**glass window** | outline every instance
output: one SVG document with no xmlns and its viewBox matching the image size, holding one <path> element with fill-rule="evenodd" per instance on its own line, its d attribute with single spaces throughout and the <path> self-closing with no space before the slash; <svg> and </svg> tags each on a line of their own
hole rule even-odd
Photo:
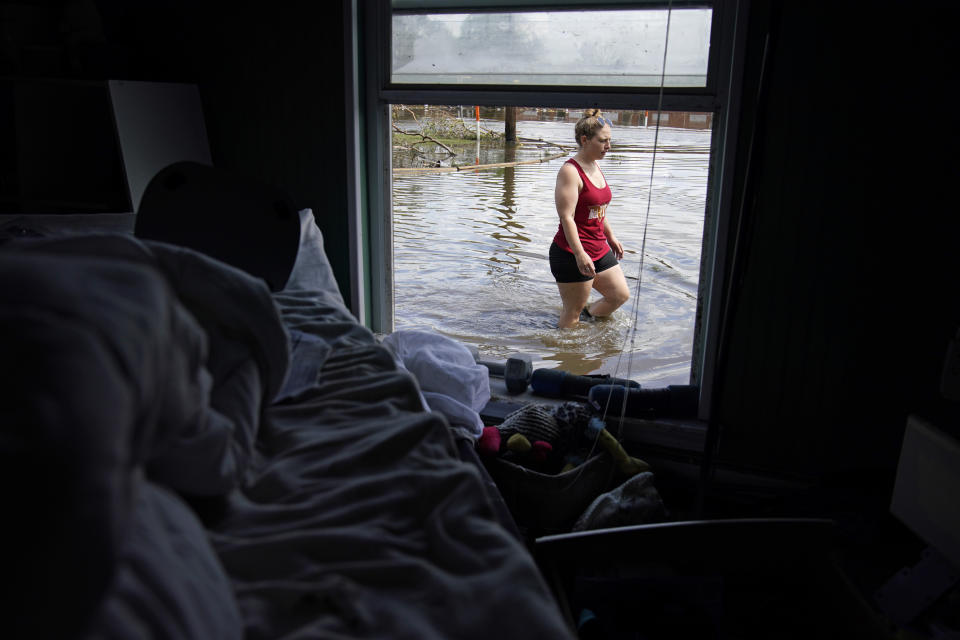
<svg viewBox="0 0 960 640">
<path fill-rule="evenodd" d="M 356 251 L 369 270 L 370 327 L 381 334 L 395 329 L 395 310 L 402 327 L 434 323 L 416 315 L 429 313 L 431 301 L 405 290 L 404 269 L 430 271 L 432 257 L 414 264 L 410 258 L 419 212 L 407 206 L 419 188 L 417 172 L 454 172 L 462 182 L 482 182 L 500 171 L 503 191 L 486 195 L 456 214 L 476 225 L 506 220 L 483 239 L 460 237 L 459 256 L 488 247 L 488 270 L 497 283 L 511 279 L 510 268 L 530 262 L 532 274 L 542 252 L 512 246 L 551 231 L 529 228 L 535 217 L 526 209 L 551 199 L 521 193 L 529 169 L 545 163 L 538 162 L 480 169 L 501 162 L 475 145 L 470 153 L 454 154 L 416 138 L 392 142 L 417 148 L 407 153 L 420 170 L 397 167 L 390 173 L 393 124 L 406 129 L 407 112 L 391 114 L 390 105 L 408 105 L 420 119 L 425 105 L 463 105 L 455 115 L 475 127 L 469 111 L 480 105 L 483 127 L 499 129 L 492 105 L 516 107 L 519 136 L 527 118 L 542 121 L 540 111 L 565 109 L 569 118 L 586 106 L 600 106 L 618 128 L 640 127 L 661 132 L 655 142 L 643 142 L 627 160 L 634 161 L 658 148 L 654 183 L 664 171 L 672 186 L 648 189 L 650 174 L 616 175 L 619 203 L 644 202 L 647 191 L 651 192 L 651 221 L 664 219 L 660 210 L 674 206 L 677 188 L 701 201 L 682 205 L 687 226 L 702 249 L 698 266 L 694 253 L 682 259 L 657 261 L 647 245 L 644 287 L 658 287 L 680 273 L 685 285 L 661 290 L 686 298 L 695 308 L 692 320 L 662 322 L 660 300 L 650 307 L 654 313 L 645 319 L 676 331 L 674 343 L 692 355 L 690 381 L 701 386 L 701 417 L 708 415 L 722 309 L 722 287 L 726 276 L 733 172 L 722 169 L 735 159 L 743 30 L 736 30 L 742 0 L 668 6 L 627 0 L 570 0 L 530 0 L 520 9 L 506 9 L 494 0 L 377 0 L 374 11 L 363 13 L 362 33 L 379 34 L 390 29 L 391 51 L 382 52 L 379 36 L 364 41 L 364 74 L 384 80 L 365 98 L 367 132 L 363 173 L 368 204 L 357 210 L 357 225 L 370 224 Z M 634 361 L 646 382 L 682 379 L 681 364 L 686 354 L 665 365 Z M 523 328 L 526 334 L 557 334 L 546 318 L 540 325 Z M 471 342 L 469 330 L 436 326 L 453 337 Z M 651 229 L 651 236 L 672 244 L 674 230 Z M 542 274 L 537 290 L 549 291 L 553 277 Z M 484 316 L 484 327 L 495 321 L 516 326 L 516 316 L 507 320 Z M 476 277 L 476 273 L 444 273 L 443 280 Z M 633 147 L 621 132 L 615 143 L 624 152 Z M 452 225 L 452 216 L 436 219 L 437 227 Z M 394 284 L 402 296 L 395 306 Z M 411 314 L 411 299 L 421 306 Z M 570 365 L 570 358 L 549 358 Z M 475 304 L 490 309 L 478 296 Z M 601 370 L 611 363 L 597 362 Z"/>
<path fill-rule="evenodd" d="M 396 84 L 605 86 L 610 87 L 658 87 L 662 81 L 665 87 L 706 87 L 712 10 L 708 8 L 684 8 L 671 10 L 655 9 L 451 14 L 447 13 L 394 15 L 392 25 L 393 39 L 391 81 Z M 665 75 L 663 71 L 665 44 L 668 48 Z"/>
<path fill-rule="evenodd" d="M 614 196 L 606 215 L 625 251 L 620 263 L 632 292 L 631 299 L 608 320 L 564 332 L 556 330 L 562 303 L 549 266 L 549 246 L 560 225 L 554 198 L 557 171 L 576 150 L 573 130 L 583 110 L 545 107 L 514 107 L 516 144 L 503 140 L 508 110 L 501 107 L 392 105 L 392 200 L 394 310 L 395 328 L 438 332 L 476 348 L 485 360 L 503 360 L 518 352 L 531 354 L 535 368 L 558 368 L 574 374 L 611 374 L 654 387 L 690 383 L 712 136 L 710 113 L 663 112 L 658 132 L 655 113 L 642 110 L 604 110 L 603 117 L 613 121 L 611 152 L 599 163 Z M 637 322 L 640 341 L 626 345 L 632 322 Z M 641 274 L 641 247 L 645 247 L 646 263 L 642 272 L 642 292 L 634 289 Z M 645 216 L 649 196 L 652 214 Z"/>
</svg>

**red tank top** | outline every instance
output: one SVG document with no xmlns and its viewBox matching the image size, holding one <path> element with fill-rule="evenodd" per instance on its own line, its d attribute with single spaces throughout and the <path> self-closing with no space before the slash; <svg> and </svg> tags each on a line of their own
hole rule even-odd
<svg viewBox="0 0 960 640">
<path fill-rule="evenodd" d="M 610 203 L 612 196 L 610 188 L 604 177 L 605 184 L 603 188 L 596 187 L 586 175 L 580 166 L 574 159 L 570 158 L 566 161 L 570 163 L 577 169 L 584 188 L 580 191 L 575 210 L 574 220 L 577 228 L 580 241 L 585 251 L 593 261 L 599 260 L 610 250 L 604 231 L 604 219 L 606 207 Z M 563 230 L 561 223 L 553 240 L 557 245 L 568 252 L 572 252 Z"/>
</svg>

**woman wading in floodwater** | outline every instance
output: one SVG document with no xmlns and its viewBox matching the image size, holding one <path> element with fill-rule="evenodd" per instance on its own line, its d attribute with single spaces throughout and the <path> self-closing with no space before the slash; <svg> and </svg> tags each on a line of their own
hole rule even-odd
<svg viewBox="0 0 960 640">
<path fill-rule="evenodd" d="M 561 329 L 571 327 L 579 322 L 581 316 L 607 317 L 629 299 L 629 291 L 619 261 L 623 255 L 623 248 L 613 232 L 605 214 L 611 199 L 611 191 L 597 163 L 610 149 L 611 134 L 610 121 L 602 116 L 599 109 L 587 109 L 575 127 L 575 137 L 579 148 L 576 154 L 565 162 L 558 173 L 555 190 L 555 200 L 560 223 L 549 252 L 551 270 L 557 282 L 563 306 L 558 325 Z M 587 307 L 592 287 L 604 297 Z"/>
</svg>

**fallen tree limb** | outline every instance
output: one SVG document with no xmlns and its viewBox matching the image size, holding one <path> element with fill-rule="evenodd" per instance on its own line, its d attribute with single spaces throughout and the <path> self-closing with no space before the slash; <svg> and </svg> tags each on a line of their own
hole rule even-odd
<svg viewBox="0 0 960 640">
<path fill-rule="evenodd" d="M 397 132 L 406 135 L 420 136 L 424 140 L 428 140 L 441 147 L 448 152 L 449 155 L 458 155 L 446 145 L 431 137 L 420 132 L 408 132 L 401 129 L 394 123 L 391 127 Z"/>
<path fill-rule="evenodd" d="M 519 141 L 534 142 L 538 142 L 549 145 L 554 146 L 565 150 L 568 148 L 563 145 L 545 140 L 541 138 L 527 138 L 518 136 L 517 139 Z"/>
<path fill-rule="evenodd" d="M 459 165 L 440 167 L 399 167 L 392 170 L 394 175 L 411 174 L 429 172 L 451 172 L 489 169 L 547 162 L 559 158 L 564 157 L 567 153 L 563 153 L 544 158 L 530 160 L 487 164 L 483 165 Z"/>
</svg>

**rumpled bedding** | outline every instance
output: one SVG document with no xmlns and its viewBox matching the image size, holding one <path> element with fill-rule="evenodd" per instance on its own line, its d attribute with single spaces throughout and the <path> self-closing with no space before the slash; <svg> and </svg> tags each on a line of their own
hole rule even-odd
<svg viewBox="0 0 960 640">
<path fill-rule="evenodd" d="M 526 549 L 498 523 L 476 468 L 458 458 L 448 422 L 442 415 L 423 411 L 417 382 L 350 314 L 335 291 L 319 280 L 295 273 L 286 289 L 271 296 L 263 281 L 187 249 L 117 235 L 73 237 L 10 243 L 0 250 L 0 324 L 3 328 L 3 492 L 15 512 L 11 578 L 22 588 L 12 602 L 14 628 L 35 637 L 274 638 L 563 638 L 572 637 Z"/>
<path fill-rule="evenodd" d="M 12 587 L 5 618 L 12 637 L 51 638 L 91 637 L 130 638 L 146 628 L 156 638 L 235 637 L 244 629 L 229 581 L 196 517 L 168 484 L 150 476 L 150 468 L 176 466 L 170 456 L 187 451 L 187 460 L 204 460 L 199 469 L 183 469 L 186 479 L 204 478 L 219 491 L 229 490 L 224 478 L 239 479 L 235 432 L 246 418 L 241 407 L 223 407 L 223 414 L 211 406 L 213 380 L 207 369 L 208 341 L 200 323 L 176 301 L 167 280 L 143 245 L 122 236 L 99 242 L 63 243 L 63 254 L 54 245 L 5 248 L 0 254 L 0 325 L 2 329 L 0 424 L 2 428 L 2 492 L 8 533 L 6 582 Z"/>
</svg>

